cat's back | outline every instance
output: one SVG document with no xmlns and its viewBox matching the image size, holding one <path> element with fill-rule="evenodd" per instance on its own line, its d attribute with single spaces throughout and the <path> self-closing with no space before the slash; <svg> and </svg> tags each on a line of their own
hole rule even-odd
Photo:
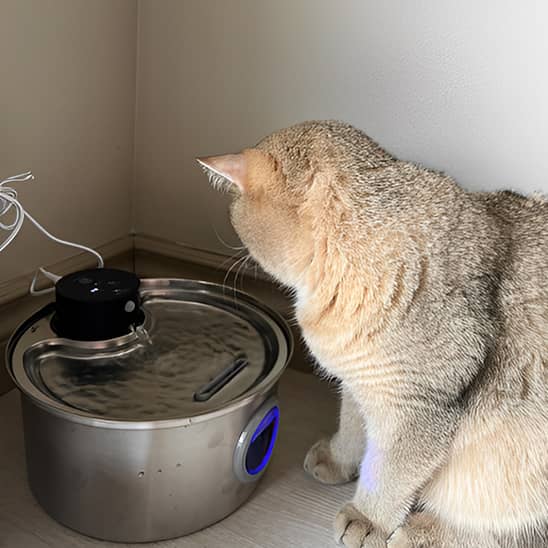
<svg viewBox="0 0 548 548">
<path fill-rule="evenodd" d="M 548 339 L 548 200 L 542 196 L 528 197 L 512 192 L 496 192 L 485 198 L 488 213 L 495 223 L 499 232 L 498 249 L 494 251 L 501 253 L 498 261 L 501 283 L 501 304 L 508 309 L 508 313 L 523 315 L 524 325 L 530 324 L 544 339 Z"/>
<path fill-rule="evenodd" d="M 495 253 L 497 273 L 502 283 L 512 284 L 507 289 L 522 294 L 534 293 L 545 296 L 547 300 L 544 304 L 548 308 L 548 257 L 548 200 L 542 196 L 528 197 L 509 191 L 488 193 L 478 193 L 477 198 L 483 205 L 495 237 Z"/>
<path fill-rule="evenodd" d="M 492 218 L 496 220 L 500 227 L 511 233 L 514 237 L 537 238 L 546 240 L 548 236 L 548 198 L 538 195 L 528 197 L 513 191 L 506 191 L 475 193 L 474 196 L 485 206 L 487 214 Z"/>
<path fill-rule="evenodd" d="M 548 201 L 541 197 L 527 197 L 511 192 L 474 193 L 471 198 L 476 201 L 475 208 L 484 230 L 481 251 L 483 270 L 480 275 L 487 281 L 483 288 L 485 308 L 483 312 L 489 319 L 491 344 L 488 363 L 490 374 L 486 381 L 490 388 L 479 399 L 496 406 L 498 402 L 487 395 L 496 392 L 503 393 L 511 386 L 510 393 L 534 395 L 537 402 L 544 402 L 548 394 Z"/>
<path fill-rule="evenodd" d="M 501 386 L 513 386 L 516 391 L 523 394 L 535 394 L 542 402 L 548 395 L 548 201 L 542 197 L 527 197 L 511 192 L 496 192 L 477 196 L 483 202 L 494 239 L 491 243 L 493 260 L 491 276 L 495 280 L 493 296 L 496 332 L 496 349 L 492 355 L 496 373 L 495 377 Z"/>
</svg>

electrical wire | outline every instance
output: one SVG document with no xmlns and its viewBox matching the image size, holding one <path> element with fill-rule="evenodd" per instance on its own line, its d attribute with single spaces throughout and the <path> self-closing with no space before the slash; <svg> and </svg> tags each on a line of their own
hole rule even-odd
<svg viewBox="0 0 548 548">
<path fill-rule="evenodd" d="M 52 234 L 46 229 L 31 215 L 27 212 L 17 197 L 17 191 L 8 185 L 15 182 L 27 182 L 35 179 L 31 171 L 12 176 L 0 181 L 0 228 L 9 233 L 6 239 L 0 243 L 0 253 L 15 239 L 22 227 L 23 223 L 26 218 L 47 237 L 59 244 L 79 249 L 90 253 L 97 258 L 98 265 L 99 269 L 104 267 L 104 262 L 102 256 L 96 251 L 86 246 L 58 238 Z M 32 295 L 41 295 L 54 291 L 54 287 L 41 290 L 35 289 L 39 274 L 43 275 L 55 284 L 61 277 L 48 271 L 42 267 L 39 267 L 35 274 L 30 286 L 29 290 Z M 12 222 L 3 222 L 2 219 L 10 210 L 14 210 L 14 218 Z"/>
</svg>

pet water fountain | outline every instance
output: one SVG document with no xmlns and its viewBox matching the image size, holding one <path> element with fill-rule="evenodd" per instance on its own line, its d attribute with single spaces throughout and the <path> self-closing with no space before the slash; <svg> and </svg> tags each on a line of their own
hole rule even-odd
<svg viewBox="0 0 548 548">
<path fill-rule="evenodd" d="M 60 278 L 43 269 L 39 270 L 55 282 L 54 289 L 36 290 L 36 275 L 31 287 L 33 293 L 51 292 L 55 298 L 20 325 L 7 345 L 7 368 L 21 394 L 29 485 L 39 504 L 57 521 L 88 536 L 114 541 L 145 542 L 181 536 L 208 526 L 230 514 L 249 498 L 270 461 L 277 436 L 280 416 L 276 385 L 290 358 L 293 344 L 289 329 L 281 317 L 246 293 L 225 291 L 222 285 L 179 279 L 140 279 L 132 272 L 103 268 L 102 259 L 98 257 L 99 268 L 72 273 Z M 13 190 L 0 186 L 0 213 L 14 207 L 17 220 L 9 225 L 11 242 L 26 217 L 53 239 L 22 207 Z M 25 173 L 6 182 L 29 180 L 33 175 Z M 88 249 L 56 238 L 60 243 Z"/>
</svg>

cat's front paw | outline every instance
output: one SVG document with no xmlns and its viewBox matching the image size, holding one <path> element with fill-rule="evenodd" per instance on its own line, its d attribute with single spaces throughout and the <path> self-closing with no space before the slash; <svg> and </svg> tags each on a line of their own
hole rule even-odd
<svg viewBox="0 0 548 548">
<path fill-rule="evenodd" d="M 340 463 L 335 459 L 331 450 L 330 443 L 327 439 L 322 439 L 312 446 L 305 457 L 304 466 L 305 471 L 317 480 L 323 483 L 332 485 L 345 483 L 354 479 L 357 477 L 357 467 Z"/>
<path fill-rule="evenodd" d="M 347 503 L 339 512 L 335 518 L 334 527 L 334 532 L 335 540 L 338 544 L 347 548 L 386 548 L 386 541 L 378 534 L 370 520 L 351 503 Z"/>
<path fill-rule="evenodd" d="M 406 531 L 404 527 L 400 527 L 387 539 L 387 548 L 410 548 L 412 545 Z"/>
</svg>

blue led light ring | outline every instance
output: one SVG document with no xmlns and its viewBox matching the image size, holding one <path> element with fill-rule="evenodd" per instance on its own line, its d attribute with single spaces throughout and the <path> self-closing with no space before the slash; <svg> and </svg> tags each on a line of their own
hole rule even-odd
<svg viewBox="0 0 548 548">
<path fill-rule="evenodd" d="M 272 425 L 272 432 L 270 436 L 268 447 L 258 466 L 251 469 L 246 468 L 246 471 L 251 475 L 255 475 L 264 470 L 270 460 L 277 437 L 279 425 L 279 409 L 276 405 L 263 418 L 253 434 L 248 449 L 249 450 L 257 438 L 268 428 Z"/>
<path fill-rule="evenodd" d="M 246 426 L 242 431 L 235 446 L 233 459 L 233 468 L 235 476 L 244 483 L 258 481 L 265 471 L 271 457 L 278 433 L 280 412 L 277 398 L 275 394 L 265 401 L 253 414 Z"/>
</svg>

